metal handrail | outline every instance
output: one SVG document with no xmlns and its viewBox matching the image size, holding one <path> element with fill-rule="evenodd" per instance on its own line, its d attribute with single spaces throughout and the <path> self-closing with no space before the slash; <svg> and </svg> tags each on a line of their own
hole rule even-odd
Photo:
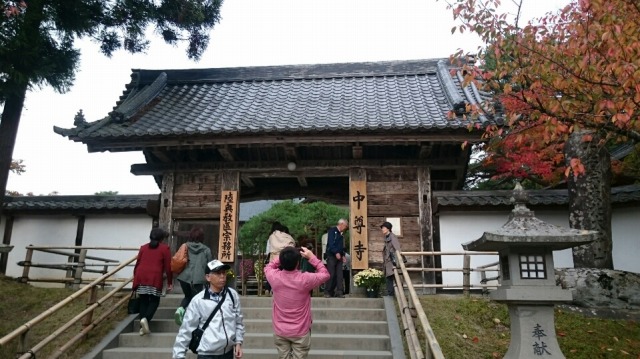
<svg viewBox="0 0 640 359">
<path fill-rule="evenodd" d="M 27 351 L 26 348 L 22 348 L 23 354 L 18 358 L 23 359 L 34 358 L 36 353 L 61 334 L 72 325 L 76 323 L 83 318 L 86 318 L 85 327 L 81 333 L 76 336 L 53 354 L 51 358 L 57 358 L 75 343 L 84 337 L 88 331 L 92 329 L 98 323 L 103 320 L 112 312 L 125 303 L 129 299 L 126 297 L 122 299 L 108 311 L 95 321 L 91 322 L 91 317 L 95 309 L 101 305 L 102 303 L 122 290 L 133 278 L 128 279 L 113 289 L 99 300 L 95 301 L 95 293 L 98 286 L 102 286 L 102 283 L 115 274 L 132 263 L 137 259 L 137 255 L 119 265 L 107 273 L 89 283 L 87 286 L 83 287 L 55 305 L 17 328 L 13 331 L 0 339 L 0 347 L 5 345 L 18 337 L 21 337 L 21 342 L 26 342 L 24 338 L 30 329 L 50 316 L 88 291 L 92 290 L 89 307 Z"/>
</svg>

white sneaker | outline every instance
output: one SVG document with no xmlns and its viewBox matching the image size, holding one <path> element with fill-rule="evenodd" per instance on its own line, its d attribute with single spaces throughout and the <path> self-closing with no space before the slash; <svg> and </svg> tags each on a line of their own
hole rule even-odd
<svg viewBox="0 0 640 359">
<path fill-rule="evenodd" d="M 148 334 L 150 333 L 149 324 L 146 318 L 142 318 L 140 321 L 141 328 L 140 333 L 142 335 Z"/>
</svg>

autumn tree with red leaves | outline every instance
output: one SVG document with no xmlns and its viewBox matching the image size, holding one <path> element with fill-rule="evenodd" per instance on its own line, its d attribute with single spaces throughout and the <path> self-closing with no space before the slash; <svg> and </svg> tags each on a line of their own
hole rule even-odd
<svg viewBox="0 0 640 359">
<path fill-rule="evenodd" d="M 550 13 L 521 27 L 506 15 L 500 13 L 500 0 L 459 0 L 448 3 L 454 15 L 462 24 L 452 30 L 476 32 L 487 46 L 480 53 L 480 59 L 495 59 L 495 68 L 490 69 L 465 64 L 465 80 L 499 94 L 506 128 L 489 127 L 485 129 L 487 138 L 501 137 L 503 144 L 493 162 L 510 157 L 513 171 L 519 164 L 522 170 L 527 170 L 527 163 L 557 161 L 560 145 L 563 151 L 570 204 L 570 225 L 574 228 L 598 230 L 602 236 L 594 243 L 574 249 L 574 266 L 579 267 L 613 268 L 611 249 L 611 222 L 610 191 L 611 165 L 607 144 L 640 141 L 640 40 L 640 3 L 636 0 L 586 0 L 574 1 L 556 13 Z M 474 114 L 488 110 L 488 106 L 471 108 Z M 545 169 L 543 174 L 554 176 Z"/>
</svg>

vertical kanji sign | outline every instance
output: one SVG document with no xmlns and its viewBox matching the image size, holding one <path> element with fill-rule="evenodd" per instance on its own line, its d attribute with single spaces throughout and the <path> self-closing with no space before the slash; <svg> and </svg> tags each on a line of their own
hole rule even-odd
<svg viewBox="0 0 640 359">
<path fill-rule="evenodd" d="M 223 262 L 234 262 L 235 257 L 236 227 L 238 205 L 237 201 L 238 197 L 238 191 L 232 190 L 222 191 L 221 198 L 220 226 L 219 247 L 218 251 L 219 255 L 219 260 Z"/>
<path fill-rule="evenodd" d="M 350 219 L 349 228 L 351 247 L 351 251 L 352 269 L 364 269 L 368 268 L 368 233 L 367 202 L 366 177 L 365 171 L 361 169 L 351 170 L 350 179 Z"/>
</svg>

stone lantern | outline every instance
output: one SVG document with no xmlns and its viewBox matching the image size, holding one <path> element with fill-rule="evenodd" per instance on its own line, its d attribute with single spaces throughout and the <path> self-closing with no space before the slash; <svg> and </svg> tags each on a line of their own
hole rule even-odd
<svg viewBox="0 0 640 359">
<path fill-rule="evenodd" d="M 489 294 L 492 300 L 508 304 L 511 324 L 511 342 L 504 359 L 564 358 L 557 341 L 554 324 L 554 304 L 571 301 L 573 293 L 556 286 L 554 269 L 553 252 L 586 244 L 594 240 L 597 232 L 592 231 L 563 228 L 546 223 L 536 218 L 533 212 L 526 207 L 527 196 L 521 186 L 517 183 L 512 200 L 515 206 L 506 224 L 497 230 L 486 232 L 479 239 L 462 245 L 465 250 L 476 251 L 498 251 L 500 267 L 500 286 Z"/>
</svg>

